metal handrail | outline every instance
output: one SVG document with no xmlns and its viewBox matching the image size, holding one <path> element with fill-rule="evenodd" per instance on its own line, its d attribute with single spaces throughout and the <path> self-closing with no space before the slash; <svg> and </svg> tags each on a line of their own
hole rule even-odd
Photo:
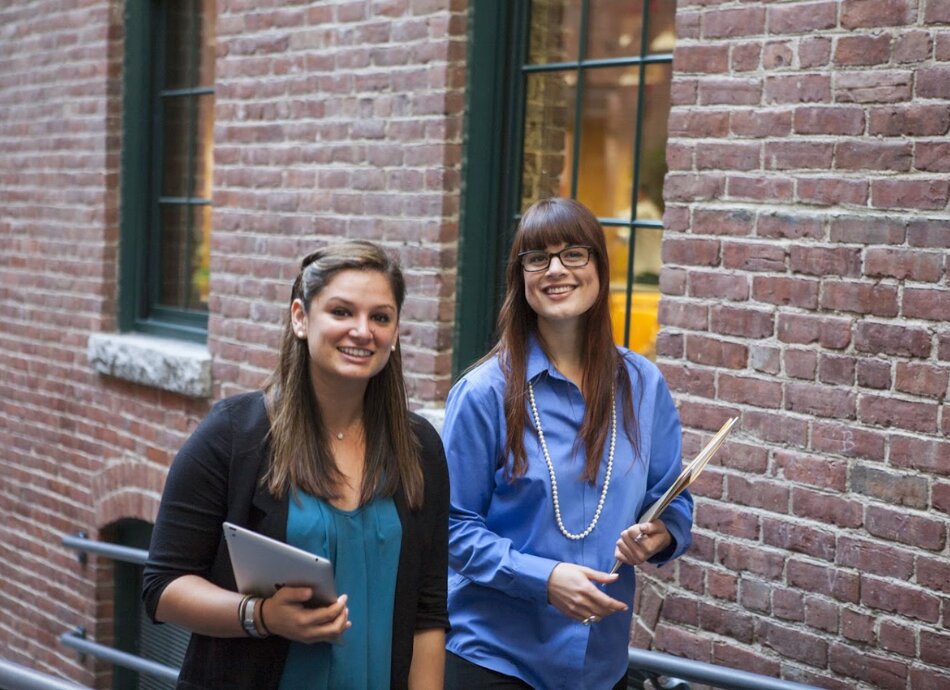
<svg viewBox="0 0 950 690">
<path fill-rule="evenodd" d="M 0 689 L 5 690 L 90 690 L 87 686 L 80 685 L 30 668 L 4 659 L 0 659 Z"/>
<path fill-rule="evenodd" d="M 90 539 L 81 531 L 76 535 L 67 535 L 62 538 L 62 545 L 77 550 L 81 561 L 84 561 L 86 553 L 91 553 L 104 556 L 111 559 L 141 565 L 147 563 L 148 551 L 144 549 L 139 549 Z"/>
<path fill-rule="evenodd" d="M 108 646 L 86 639 L 84 630 L 79 629 L 62 634 L 59 639 L 62 644 L 69 647 L 131 670 L 149 675 L 173 683 L 178 680 L 179 670 L 135 655 L 120 651 Z"/>
<path fill-rule="evenodd" d="M 696 682 L 727 690 L 818 690 L 815 686 L 807 685 L 703 662 L 695 661 L 658 652 L 639 649 L 630 647 L 628 651 L 628 662 L 630 668 L 679 679 Z"/>
</svg>

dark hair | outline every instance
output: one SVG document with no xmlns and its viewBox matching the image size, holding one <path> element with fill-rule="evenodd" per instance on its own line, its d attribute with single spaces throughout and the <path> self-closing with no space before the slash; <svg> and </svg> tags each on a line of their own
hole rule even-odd
<svg viewBox="0 0 950 690">
<path fill-rule="evenodd" d="M 585 364 L 582 385 L 586 406 L 578 440 L 586 450 L 586 461 L 583 476 L 586 481 L 595 482 L 608 432 L 613 390 L 619 391 L 622 403 L 624 428 L 639 456 L 639 437 L 634 420 L 629 374 L 614 344 L 609 308 L 610 281 L 608 256 L 603 231 L 595 216 L 581 203 L 567 198 L 549 198 L 536 202 L 523 214 L 513 240 L 506 273 L 506 294 L 498 319 L 499 341 L 483 361 L 498 355 L 507 379 L 504 403 L 507 428 L 505 450 L 514 459 L 506 471 L 509 478 L 523 476 L 528 466 L 523 437 L 527 415 L 525 406 L 527 394 L 526 367 L 528 335 L 535 334 L 543 349 L 545 345 L 537 329 L 537 316 L 526 300 L 524 275 L 518 254 L 522 252 L 560 244 L 590 246 L 599 281 L 599 290 L 595 302 L 585 316 L 581 357 Z"/>
<path fill-rule="evenodd" d="M 293 333 L 288 311 L 277 366 L 264 386 L 270 422 L 271 462 L 264 479 L 274 496 L 283 497 L 288 490 L 299 488 L 317 497 L 334 498 L 342 477 L 331 454 L 328 434 L 312 389 L 308 343 Z M 363 418 L 366 440 L 366 461 L 359 502 L 364 505 L 377 495 L 393 495 L 401 485 L 408 503 L 414 509 L 421 506 L 423 497 L 423 478 L 417 441 L 410 427 L 400 348 L 398 342 L 386 366 L 369 380 L 363 400 Z M 290 304 L 299 299 L 308 312 L 312 301 L 338 273 L 348 270 L 375 271 L 386 277 L 396 301 L 397 312 L 401 312 L 405 294 L 405 283 L 399 264 L 375 244 L 365 241 L 347 241 L 318 249 L 305 257 L 291 291 Z"/>
</svg>

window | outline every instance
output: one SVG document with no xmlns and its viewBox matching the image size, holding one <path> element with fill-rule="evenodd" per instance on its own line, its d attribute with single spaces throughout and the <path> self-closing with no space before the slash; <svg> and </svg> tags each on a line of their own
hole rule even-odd
<svg viewBox="0 0 950 690">
<path fill-rule="evenodd" d="M 523 0 L 494 7 L 475 3 L 472 14 L 466 169 L 466 198 L 463 205 L 456 370 L 463 368 L 490 346 L 493 334 L 477 324 L 493 324 L 503 289 L 503 266 L 520 213 L 537 199 L 552 196 L 576 197 L 597 215 L 605 229 L 611 265 L 611 308 L 616 341 L 650 357 L 655 352 L 663 204 L 662 189 L 670 98 L 675 6 L 673 0 Z M 490 279 L 478 286 L 472 260 L 489 267 Z"/>
<path fill-rule="evenodd" d="M 126 40 L 122 175 L 120 328 L 199 341 L 206 339 L 211 219 L 211 189 L 213 150 L 214 67 L 214 0 L 137 0 L 126 3 Z"/>
</svg>

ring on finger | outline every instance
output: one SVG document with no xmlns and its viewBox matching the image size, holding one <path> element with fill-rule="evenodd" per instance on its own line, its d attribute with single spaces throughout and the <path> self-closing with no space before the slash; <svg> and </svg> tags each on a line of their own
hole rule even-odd
<svg viewBox="0 0 950 690">
<path fill-rule="evenodd" d="M 593 615 L 586 618 L 581 621 L 584 626 L 589 626 L 600 621 L 600 617 Z"/>
</svg>

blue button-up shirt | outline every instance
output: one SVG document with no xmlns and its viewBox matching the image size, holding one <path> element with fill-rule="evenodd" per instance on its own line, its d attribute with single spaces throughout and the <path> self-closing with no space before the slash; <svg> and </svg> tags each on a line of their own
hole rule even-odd
<svg viewBox="0 0 950 690">
<path fill-rule="evenodd" d="M 631 610 L 614 614 L 589 627 L 567 617 L 547 602 L 547 581 L 558 562 L 571 562 L 608 572 L 613 565 L 616 539 L 671 485 L 681 469 L 681 431 L 678 415 L 663 377 L 651 361 L 620 348 L 633 387 L 632 396 L 642 459 L 638 458 L 624 431 L 620 395 L 616 399 L 618 429 L 613 471 L 602 514 L 593 532 L 579 542 L 565 538 L 557 527 L 552 500 L 551 481 L 526 400 L 525 444 L 529 466 L 525 475 L 509 482 L 498 459 L 505 457 L 504 374 L 496 357 L 467 373 L 449 392 L 443 432 L 451 480 L 451 502 L 449 528 L 449 616 L 448 650 L 476 664 L 521 679 L 537 688 L 603 689 L 612 687 L 626 672 Z M 609 430 L 596 485 L 583 481 L 584 444 L 575 444 L 586 406 L 579 388 L 558 372 L 535 340 L 530 341 L 526 374 L 533 387 L 546 443 L 556 471 L 562 518 L 567 530 L 576 534 L 586 529 L 596 510 L 603 484 L 609 445 Z M 692 498 L 684 491 L 661 516 L 673 539 L 671 546 L 650 560 L 659 565 L 683 553 L 691 542 Z M 635 584 L 634 568 L 623 565 L 618 581 L 604 587 L 608 595 L 632 606 Z"/>
</svg>

